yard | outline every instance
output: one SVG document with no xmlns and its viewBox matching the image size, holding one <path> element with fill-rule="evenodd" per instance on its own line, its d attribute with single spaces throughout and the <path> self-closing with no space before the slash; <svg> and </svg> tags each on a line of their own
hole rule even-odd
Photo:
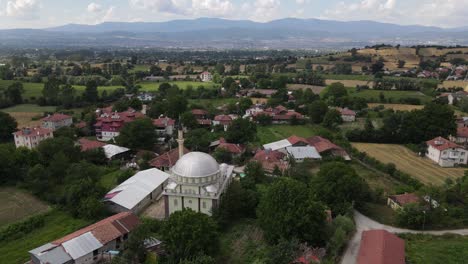
<svg viewBox="0 0 468 264">
<path fill-rule="evenodd" d="M 325 128 L 319 126 L 309 125 L 300 125 L 296 126 L 288 125 L 273 125 L 269 126 L 257 126 L 257 133 L 258 141 L 262 144 L 264 144 L 284 139 L 292 135 L 294 135 L 307 138 L 312 136 L 317 135 L 328 132 Z"/>
<path fill-rule="evenodd" d="M 461 168 L 442 168 L 428 159 L 420 157 L 405 147 L 400 145 L 388 144 L 358 143 L 352 143 L 352 146 L 362 152 L 365 152 L 369 155 L 384 163 L 394 163 L 398 169 L 410 175 L 426 184 L 435 184 L 439 185 L 444 183 L 446 178 L 458 178 L 464 176 L 465 169 Z"/>
<path fill-rule="evenodd" d="M 0 188 L 0 227 L 6 225 L 7 225 L 26 218 L 30 216 L 45 212 L 49 210 L 49 206 L 45 203 L 36 198 L 28 193 L 18 189 L 14 188 Z"/>
<path fill-rule="evenodd" d="M 453 235 L 436 236 L 408 234 L 404 234 L 399 236 L 405 239 L 405 246 L 407 263 L 416 264 L 452 264 L 465 263 L 468 259 L 468 237 Z"/>
<path fill-rule="evenodd" d="M 24 263 L 29 260 L 28 251 L 49 242 L 62 237 L 87 225 L 91 222 L 75 218 L 66 213 L 54 209 L 46 215 L 45 224 L 44 226 L 24 235 L 22 238 L 0 242 L 0 247 L 1 263 Z"/>
</svg>

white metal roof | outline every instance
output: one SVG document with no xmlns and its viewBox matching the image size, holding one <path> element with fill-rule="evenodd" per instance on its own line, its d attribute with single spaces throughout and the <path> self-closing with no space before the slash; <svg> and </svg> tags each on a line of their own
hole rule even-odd
<svg viewBox="0 0 468 264">
<path fill-rule="evenodd" d="M 321 159 L 321 157 L 315 147 L 309 146 L 302 146 L 300 147 L 288 147 L 286 148 L 287 152 L 291 155 L 296 159 L 303 159 L 307 158 L 314 159 Z"/>
<path fill-rule="evenodd" d="M 102 147 L 104 150 L 105 156 L 109 159 L 116 155 L 129 151 L 130 149 L 111 144 L 107 144 Z"/>
<path fill-rule="evenodd" d="M 88 232 L 62 243 L 62 246 L 69 255 L 75 260 L 92 252 L 97 249 L 101 248 L 103 245 L 95 238 L 91 232 Z"/>
<path fill-rule="evenodd" d="M 168 179 L 170 175 L 160 170 L 154 168 L 138 172 L 134 175 L 109 192 L 108 195 L 118 192 L 118 193 L 108 200 L 114 203 L 122 206 L 128 209 L 132 209 L 148 195 L 164 183 Z"/>
<path fill-rule="evenodd" d="M 292 146 L 292 144 L 286 139 L 281 140 L 263 145 L 264 149 L 268 149 L 275 150 L 286 148 Z"/>
</svg>

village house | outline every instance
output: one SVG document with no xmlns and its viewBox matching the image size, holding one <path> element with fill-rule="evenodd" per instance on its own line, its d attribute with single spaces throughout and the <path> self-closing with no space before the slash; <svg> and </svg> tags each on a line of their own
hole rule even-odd
<svg viewBox="0 0 468 264">
<path fill-rule="evenodd" d="M 137 97 L 140 101 L 145 102 L 147 102 L 152 101 L 155 97 L 155 95 L 151 93 L 145 92 L 141 92 L 143 93 L 139 93 Z"/>
<path fill-rule="evenodd" d="M 96 149 L 101 148 L 107 144 L 103 142 L 91 140 L 84 138 L 80 138 L 77 142 L 80 147 L 81 151 L 83 151 L 83 152 L 92 150 Z"/>
<path fill-rule="evenodd" d="M 210 72 L 206 71 L 205 71 L 200 74 L 200 80 L 203 82 L 211 82 L 213 80 L 213 76 Z"/>
<path fill-rule="evenodd" d="M 132 109 L 122 112 L 112 112 L 112 106 L 107 108 L 99 109 L 96 111 L 98 116 L 97 121 L 95 125 L 96 136 L 98 140 L 104 141 L 108 141 L 112 140 L 120 134 L 120 130 L 125 124 L 133 121 L 138 118 L 143 118 L 144 114 L 141 113 Z"/>
<path fill-rule="evenodd" d="M 322 158 L 318 152 L 317 151 L 315 147 L 309 146 L 292 146 L 286 148 L 288 155 L 296 161 L 294 162 L 300 163 L 305 162 L 303 161 L 307 159 L 312 160 L 319 160 Z"/>
<path fill-rule="evenodd" d="M 240 91 L 240 94 L 244 96 L 253 97 L 264 97 L 269 98 L 277 92 L 277 90 L 273 89 L 245 89 Z"/>
<path fill-rule="evenodd" d="M 178 148 L 175 148 L 162 154 L 150 161 L 149 162 L 150 166 L 167 172 L 168 171 L 175 165 L 179 158 L 179 152 Z M 184 147 L 183 152 L 183 154 L 187 154 L 189 151 L 188 149 Z"/>
<path fill-rule="evenodd" d="M 255 116 L 255 115 L 264 111 L 264 106 L 260 104 L 257 104 L 247 109 L 245 113 L 244 118 Z"/>
<path fill-rule="evenodd" d="M 90 140 L 85 138 L 82 138 L 78 139 L 77 143 L 80 147 L 81 151 L 88 151 L 100 148 L 103 149 L 104 154 L 108 160 L 116 160 L 120 159 L 124 160 L 129 158 L 131 153 L 130 149 L 123 147 L 111 144 L 108 144 L 104 142 Z"/>
<path fill-rule="evenodd" d="M 338 108 L 336 109 L 340 112 L 343 122 L 355 122 L 356 120 L 356 112 L 347 108 Z"/>
<path fill-rule="evenodd" d="M 53 130 L 51 129 L 45 128 L 35 127 L 33 128 L 24 128 L 18 131 L 13 133 L 14 137 L 14 141 L 17 148 L 20 147 L 25 147 L 29 149 L 32 149 L 38 146 L 40 142 L 44 140 L 49 138 L 53 138 Z"/>
<path fill-rule="evenodd" d="M 439 96 L 440 97 L 446 97 L 449 105 L 453 105 L 462 100 L 463 99 L 468 97 L 468 92 L 462 91 L 456 91 L 458 92 L 450 93 L 444 93 Z"/>
<path fill-rule="evenodd" d="M 388 197 L 387 201 L 387 205 L 391 207 L 391 208 L 395 210 L 403 208 L 404 206 L 408 204 L 414 203 L 416 204 L 420 202 L 420 197 L 413 193 L 403 193 L 405 194 L 396 195 L 392 195 Z"/>
<path fill-rule="evenodd" d="M 468 151 L 461 146 L 446 139 L 441 137 L 438 137 L 433 139 L 426 142 L 428 147 L 427 151 L 426 156 L 427 157 L 442 167 L 453 167 L 459 164 L 467 164 L 468 155 Z"/>
<path fill-rule="evenodd" d="M 190 152 L 184 155 L 183 153 L 184 145 L 183 132 L 179 130 L 179 135 L 177 140 L 179 145 L 179 159 L 175 165 L 171 169 L 169 181 L 164 191 L 165 207 L 165 213 L 167 218 L 173 213 L 188 208 L 211 216 L 213 209 L 218 207 L 221 197 L 232 180 L 234 166 L 230 166 L 226 164 L 219 165 L 214 158 L 208 154 L 200 152 Z"/>
<path fill-rule="evenodd" d="M 73 120 L 71 116 L 59 113 L 54 113 L 53 115 L 49 115 L 41 119 L 42 123 L 42 127 L 47 129 L 56 130 L 63 127 L 68 127 L 72 125 L 73 124 Z"/>
<path fill-rule="evenodd" d="M 168 117 L 161 117 L 157 119 L 153 119 L 153 124 L 156 128 L 156 131 L 159 136 L 171 136 L 173 133 L 175 125 L 175 120 Z"/>
<path fill-rule="evenodd" d="M 251 160 L 259 163 L 267 174 L 273 174 L 276 169 L 282 173 L 289 168 L 289 164 L 287 160 L 287 154 L 276 150 L 266 149 L 262 150 L 258 150 L 254 156 Z"/>
<path fill-rule="evenodd" d="M 215 115 L 213 122 L 212 120 L 212 125 L 215 126 L 219 125 L 223 126 L 224 131 L 227 131 L 228 128 L 231 124 L 233 120 L 237 118 L 236 116 L 232 115 L 217 115 L 216 117 Z"/>
<path fill-rule="evenodd" d="M 103 199 L 106 206 L 113 212 L 123 212 L 130 211 L 136 214 L 140 212 L 147 207 L 150 203 L 158 198 L 162 193 L 167 183 L 169 176 L 169 174 L 154 168 L 149 170 L 140 171 L 107 193 Z"/>
<path fill-rule="evenodd" d="M 221 137 L 219 140 L 215 141 L 210 144 L 210 147 L 215 147 L 215 149 L 222 149 L 226 151 L 232 155 L 234 157 L 238 157 L 242 155 L 245 152 L 246 148 L 245 146 L 240 144 L 228 143 L 225 139 Z"/>
<path fill-rule="evenodd" d="M 36 264 L 43 264 L 47 263 L 60 264 L 69 264 L 73 263 L 86 264 L 98 263 L 105 260 L 110 261 L 111 251 L 123 250 L 125 242 L 128 238 L 130 233 L 140 224 L 140 220 L 133 214 L 129 212 L 125 212 L 114 215 L 59 239 L 41 246 L 30 251 L 31 263 Z"/>
<path fill-rule="evenodd" d="M 362 232 L 361 240 L 361 244 L 359 250 L 356 262 L 358 264 L 405 264 L 405 241 L 397 236 L 385 230 L 368 230 Z"/>
<path fill-rule="evenodd" d="M 465 145 L 468 143 L 468 127 L 458 127 L 457 129 L 456 136 L 450 135 L 449 139 L 451 139 L 449 140 L 458 144 Z"/>
<path fill-rule="evenodd" d="M 307 143 L 308 141 L 309 145 L 315 147 L 321 156 L 325 156 L 329 155 L 337 157 L 341 157 L 345 160 L 347 161 L 351 160 L 351 158 L 347 152 L 342 148 L 336 145 L 329 140 L 325 138 L 319 136 L 315 136 L 313 137 L 307 138 Z"/>
<path fill-rule="evenodd" d="M 295 120 L 300 123 L 303 119 L 304 121 L 304 116 L 301 114 L 293 110 L 289 110 L 285 107 L 280 105 L 272 109 L 271 107 L 264 110 L 260 112 L 256 112 L 252 117 L 255 121 L 259 116 L 264 115 L 270 116 L 272 121 L 272 124 L 291 124 Z"/>
</svg>

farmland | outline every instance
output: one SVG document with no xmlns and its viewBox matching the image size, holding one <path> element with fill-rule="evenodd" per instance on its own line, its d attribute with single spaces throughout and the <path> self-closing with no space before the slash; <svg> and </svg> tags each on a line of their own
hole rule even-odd
<svg viewBox="0 0 468 264">
<path fill-rule="evenodd" d="M 13 188 L 0 188 L 0 201 L 3 201 L 0 205 L 0 226 L 6 225 L 39 213 L 45 212 L 49 209 L 48 205 L 42 202 L 33 196 L 21 190 Z"/>
<path fill-rule="evenodd" d="M 391 109 L 395 111 L 409 111 L 422 109 L 425 107 L 422 105 L 416 105 L 398 104 L 387 104 L 373 103 L 369 103 L 368 106 L 370 108 L 379 107 L 377 106 L 382 106 L 386 109 Z"/>
<path fill-rule="evenodd" d="M 30 104 L 21 104 L 16 106 L 3 109 L 1 111 L 9 113 L 17 122 L 19 127 L 32 126 L 36 126 L 40 124 L 39 118 L 42 117 L 43 112 L 55 112 L 56 107 L 52 106 L 41 106 Z"/>
<path fill-rule="evenodd" d="M 370 156 L 384 163 L 394 163 L 398 169 L 410 175 L 426 184 L 435 184 L 440 185 L 444 183 L 446 178 L 458 178 L 463 176 L 465 169 L 461 168 L 442 168 L 428 159 L 420 157 L 403 146 L 390 144 L 357 143 L 352 143 L 352 146 L 362 152 L 366 152 Z"/>
<path fill-rule="evenodd" d="M 379 99 L 380 93 L 383 93 L 386 99 L 389 99 L 396 102 L 404 98 L 410 98 L 419 99 L 423 103 L 430 102 L 432 99 L 432 97 L 426 95 L 421 92 L 417 91 L 391 91 L 383 90 L 385 91 L 379 90 L 365 90 L 357 91 L 354 89 L 349 89 L 348 91 L 351 96 L 363 98 L 367 100 L 373 100 L 375 101 Z"/>
<path fill-rule="evenodd" d="M 328 131 L 320 126 L 306 125 L 295 126 L 287 125 L 274 125 L 272 126 L 259 126 L 257 129 L 257 136 L 260 143 L 264 144 L 283 139 L 288 137 L 292 135 L 296 135 L 302 137 L 309 137 L 323 133 Z"/>
<path fill-rule="evenodd" d="M 468 258 L 468 250 L 466 246 L 468 243 L 468 237 L 453 235 L 434 236 L 426 235 L 404 234 L 400 235 L 405 241 L 406 255 L 408 263 L 423 264 L 451 264 L 464 263 Z"/>
</svg>

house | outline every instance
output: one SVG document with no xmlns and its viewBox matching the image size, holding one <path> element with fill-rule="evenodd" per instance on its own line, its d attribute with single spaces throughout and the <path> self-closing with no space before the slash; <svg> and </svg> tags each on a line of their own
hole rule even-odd
<svg viewBox="0 0 468 264">
<path fill-rule="evenodd" d="M 106 143 L 98 141 L 95 141 L 84 138 L 80 138 L 77 143 L 78 143 L 82 152 L 96 149 L 101 148 L 106 145 Z"/>
<path fill-rule="evenodd" d="M 446 139 L 442 137 L 438 137 L 433 139 L 426 142 L 428 147 L 427 151 L 426 156 L 427 157 L 442 167 L 453 167 L 459 164 L 467 164 L 468 155 L 468 151 L 461 146 Z"/>
<path fill-rule="evenodd" d="M 69 264 L 73 263 L 88 264 L 97 263 L 105 260 L 109 261 L 109 251 L 122 250 L 124 246 L 124 242 L 128 239 L 129 234 L 140 224 L 140 220 L 133 214 L 129 212 L 124 212 L 112 216 L 77 231 L 57 240 L 43 245 L 30 251 L 31 263 L 36 264 L 44 264 L 48 263 L 59 264 Z"/>
<path fill-rule="evenodd" d="M 347 108 L 338 108 L 337 110 L 340 112 L 343 122 L 352 122 L 356 121 L 356 112 Z"/>
<path fill-rule="evenodd" d="M 13 133 L 14 137 L 14 141 L 17 148 L 20 147 L 25 147 L 29 149 L 32 149 L 38 146 L 40 142 L 44 140 L 49 138 L 53 138 L 53 130 L 51 129 L 45 128 L 35 127 L 33 128 L 24 128 L 18 131 Z"/>
<path fill-rule="evenodd" d="M 120 134 L 120 130 L 125 124 L 133 121 L 136 119 L 145 117 L 143 114 L 130 108 L 126 111 L 122 112 L 112 112 L 112 107 L 107 108 L 99 109 L 97 111 L 97 121 L 95 125 L 96 136 L 98 140 L 104 141 L 108 141 L 112 140 Z"/>
<path fill-rule="evenodd" d="M 101 147 L 103 148 L 106 158 L 110 160 L 112 159 L 114 160 L 121 159 L 125 159 L 129 157 L 130 153 L 130 149 L 123 147 L 111 144 L 107 144 Z"/>
<path fill-rule="evenodd" d="M 224 131 L 227 131 L 227 129 L 231 124 L 234 119 L 233 115 L 216 115 L 212 123 L 213 125 L 214 126 L 219 125 L 223 126 Z"/>
<path fill-rule="evenodd" d="M 315 147 L 321 156 L 329 155 L 338 157 L 342 157 L 343 159 L 348 161 L 352 159 L 351 158 L 347 152 L 342 148 L 336 145 L 329 140 L 325 138 L 319 136 L 315 136 L 313 137 L 307 138 L 307 143 L 308 141 L 309 145 Z"/>
<path fill-rule="evenodd" d="M 468 143 L 468 127 L 458 127 L 457 130 L 456 136 L 452 136 L 452 135 L 449 137 L 450 141 L 454 142 L 457 144 L 462 144 L 464 145 Z"/>
<path fill-rule="evenodd" d="M 194 117 L 198 120 L 199 119 L 207 119 L 209 113 L 208 112 L 208 111 L 201 109 L 192 109 L 191 112 Z"/>
<path fill-rule="evenodd" d="M 268 108 L 260 112 L 255 112 L 252 116 L 254 120 L 258 117 L 262 115 L 266 115 L 271 117 L 273 125 L 274 124 L 289 124 L 293 122 L 295 120 L 299 120 L 300 121 L 304 119 L 303 115 L 293 110 L 289 110 L 285 107 L 280 105 L 274 108 Z"/>
<path fill-rule="evenodd" d="M 404 240 L 389 232 L 385 230 L 368 230 L 362 232 L 361 240 L 361 244 L 359 250 L 358 256 L 356 262 L 358 264 L 405 264 L 405 244 Z"/>
<path fill-rule="evenodd" d="M 148 76 L 142 79 L 145 81 L 154 82 L 164 81 L 166 79 L 162 76 L 156 76 L 150 75 L 152 76 Z"/>
<path fill-rule="evenodd" d="M 468 92 L 462 91 L 457 91 L 459 92 L 451 93 L 446 93 L 443 95 L 441 96 L 446 96 L 448 100 L 448 104 L 453 105 L 460 101 L 461 100 L 468 97 Z"/>
<path fill-rule="evenodd" d="M 420 202 L 420 197 L 413 193 L 403 193 L 405 194 L 396 195 L 392 195 L 388 197 L 387 201 L 387 205 L 391 207 L 391 208 L 395 210 L 400 209 L 406 205 L 411 203 L 415 203 L 416 204 Z"/>
<path fill-rule="evenodd" d="M 240 93 L 241 95 L 245 95 L 249 97 L 256 97 L 259 95 L 261 96 L 259 97 L 264 97 L 269 98 L 277 92 L 277 90 L 273 89 L 244 89 L 246 90 L 241 90 Z"/>
<path fill-rule="evenodd" d="M 73 120 L 71 116 L 59 113 L 54 113 L 53 115 L 49 115 L 41 119 L 42 123 L 42 127 L 47 129 L 56 130 L 63 127 L 68 127 L 72 125 L 73 124 Z"/>
<path fill-rule="evenodd" d="M 156 128 L 156 131 L 159 136 L 171 136 L 173 133 L 175 125 L 175 120 L 168 117 L 161 117 L 157 119 L 153 119 L 153 124 Z"/>
<path fill-rule="evenodd" d="M 306 159 L 315 160 L 319 160 L 322 158 L 318 152 L 317 151 L 315 147 L 307 146 L 300 146 L 296 147 L 292 146 L 286 148 L 288 155 L 293 158 L 297 163 L 301 163 L 302 162 Z"/>
<path fill-rule="evenodd" d="M 246 148 L 244 145 L 231 143 L 225 142 L 227 141 L 223 138 L 220 138 L 219 140 L 212 143 L 212 145 L 216 144 L 217 143 L 216 149 L 223 149 L 229 153 L 233 156 L 239 156 L 243 154 L 245 152 Z"/>
<path fill-rule="evenodd" d="M 103 200 L 106 206 L 113 212 L 125 212 L 130 211 L 136 214 L 140 212 L 154 200 L 156 200 L 162 193 L 166 185 L 170 175 L 158 169 L 152 168 L 144 171 L 140 171 L 107 193 Z"/>
<path fill-rule="evenodd" d="M 203 82 L 211 82 L 213 80 L 213 76 L 210 72 L 206 71 L 205 71 L 200 74 L 200 80 Z"/>
<path fill-rule="evenodd" d="M 257 105 L 259 104 L 255 105 L 246 110 L 244 117 L 244 118 L 249 117 L 255 116 L 255 115 L 264 111 L 263 105 Z"/>
<path fill-rule="evenodd" d="M 148 102 L 153 100 L 155 98 L 154 94 L 146 92 L 144 92 L 140 93 L 137 97 L 140 101 L 144 102 Z"/>
<path fill-rule="evenodd" d="M 286 159 L 287 155 L 285 153 L 278 151 L 267 149 L 257 151 L 252 160 L 253 161 L 260 163 L 266 173 L 272 174 L 275 171 L 276 167 L 279 171 L 283 172 L 286 171 L 289 167 L 289 165 Z"/>
<path fill-rule="evenodd" d="M 176 148 L 162 154 L 149 162 L 150 166 L 159 169 L 163 171 L 169 171 L 171 167 L 173 167 L 176 163 L 178 161 L 179 157 L 178 149 Z M 189 152 L 189 150 L 185 148 L 183 150 L 183 154 L 185 154 Z"/>
<path fill-rule="evenodd" d="M 296 136 L 297 135 L 293 135 L 289 137 L 289 138 L 270 143 L 262 145 L 264 149 L 267 149 L 283 152 L 283 153 L 287 154 L 287 152 L 286 148 L 289 147 L 294 147 L 307 146 L 309 145 L 308 141 L 304 138 Z"/>
</svg>

